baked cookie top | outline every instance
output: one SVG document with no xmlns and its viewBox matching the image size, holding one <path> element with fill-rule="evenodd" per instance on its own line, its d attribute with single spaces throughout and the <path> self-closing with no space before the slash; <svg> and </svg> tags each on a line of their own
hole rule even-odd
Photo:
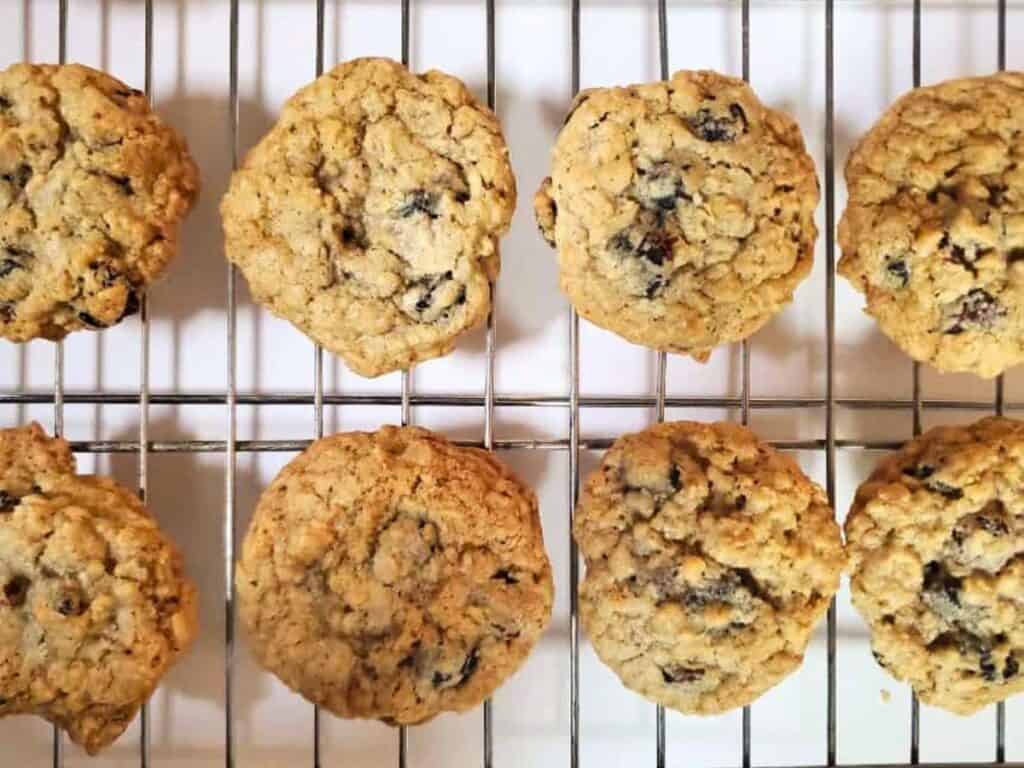
<svg viewBox="0 0 1024 768">
<path fill-rule="evenodd" d="M 817 178 L 797 125 L 789 116 L 765 107 L 745 82 L 709 71 L 679 71 L 668 82 L 588 90 L 580 92 L 553 149 L 551 174 L 535 196 L 535 213 L 543 236 L 558 249 L 561 287 L 581 316 L 636 343 L 705 360 L 714 346 L 749 337 L 790 301 L 794 290 L 811 269 L 816 232 L 813 217 L 818 200 Z"/>
<path fill-rule="evenodd" d="M 837 590 L 844 557 L 839 531 L 822 489 L 808 479 L 794 461 L 762 442 L 749 430 L 730 423 L 665 423 L 618 439 L 586 482 L 577 510 L 573 532 L 586 564 L 586 576 L 580 588 L 580 615 L 596 653 L 628 687 L 652 701 L 685 713 L 714 714 L 750 703 L 800 665 L 810 634 Z"/>
<path fill-rule="evenodd" d="M 909 92 L 892 105 L 852 151 L 845 171 L 850 198 L 838 228 L 842 253 L 838 271 L 866 298 L 866 311 L 876 319 L 882 331 L 913 358 L 945 371 L 967 371 L 989 378 L 1024 360 L 1024 73 L 1006 72 L 990 76 L 951 81 Z"/>
<path fill-rule="evenodd" d="M 0 72 L 0 337 L 19 342 L 40 338 L 59 340 L 74 330 L 105 328 L 138 311 L 145 288 L 163 272 L 177 251 L 178 226 L 196 198 L 199 177 L 182 138 L 150 110 L 144 94 L 103 73 L 84 66 L 16 64 Z"/>
<path fill-rule="evenodd" d="M 1024 422 L 990 417 L 967 427 L 936 427 L 883 460 L 858 491 L 846 523 L 853 603 L 871 626 L 873 652 L 880 664 L 896 677 L 909 682 L 922 701 L 965 715 L 1024 690 L 1024 494 Z"/>
<path fill-rule="evenodd" d="M 72 740 L 93 755 L 120 736 L 176 658 L 187 649 L 197 630 L 197 598 L 194 586 L 184 577 L 181 556 L 135 496 L 108 478 L 74 476 L 74 463 L 67 442 L 48 438 L 36 424 L 24 428 L 0 430 L 0 715 L 36 714 L 65 729 Z"/>
<path fill-rule="evenodd" d="M 491 307 L 490 283 L 499 272 L 498 237 L 508 229 L 516 199 L 515 184 L 498 120 L 457 78 L 435 71 L 416 76 L 391 59 L 363 58 L 342 64 L 299 91 L 287 102 L 276 125 L 248 155 L 242 168 L 235 173 L 221 206 L 228 258 L 242 269 L 255 299 L 345 360 L 359 375 L 375 376 L 451 352 L 457 336 L 482 322 Z"/>
<path fill-rule="evenodd" d="M 249 632 L 249 645 L 258 661 L 304 697 L 343 717 L 380 719 L 391 724 L 417 724 L 445 711 L 463 711 L 480 703 L 521 665 L 549 620 L 554 591 L 534 494 L 486 451 L 458 447 L 424 429 L 386 427 L 374 433 L 345 433 L 318 440 L 284 469 L 260 499 L 235 573 L 240 615 Z"/>
</svg>

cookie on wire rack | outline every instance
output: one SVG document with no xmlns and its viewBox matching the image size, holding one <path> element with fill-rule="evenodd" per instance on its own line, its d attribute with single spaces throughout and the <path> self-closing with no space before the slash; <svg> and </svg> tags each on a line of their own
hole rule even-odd
<svg viewBox="0 0 1024 768">
<path fill-rule="evenodd" d="M 180 136 L 151 111 L 144 94 L 106 74 L 81 65 L 16 64 L 0 72 L 0 337 L 19 342 L 40 338 L 59 340 L 77 329 L 104 329 L 137 312 L 145 289 L 162 274 L 177 253 L 178 227 L 198 194 L 198 172 Z"/>
<path fill-rule="evenodd" d="M 245 158 L 221 204 L 227 257 L 241 269 L 256 300 L 344 359 L 348 366 L 363 376 L 376 376 L 452 352 L 457 337 L 482 323 L 491 307 L 491 284 L 499 273 L 498 238 L 508 230 L 517 197 L 507 148 L 495 115 L 477 101 L 461 81 L 434 70 L 418 76 L 389 59 L 365 58 L 343 63 L 301 90 L 287 102 L 276 125 Z"/>
<path fill-rule="evenodd" d="M 1003 72 L 990 76 L 955 80 L 911 91 L 893 104 L 855 147 L 845 169 L 850 198 L 839 225 L 840 272 L 866 299 L 866 312 L 876 319 L 882 332 L 913 358 L 943 371 L 963 371 L 990 378 L 1024 361 L 1024 72 Z"/>
<path fill-rule="evenodd" d="M 387 427 L 373 433 L 343 433 L 319 440 L 285 467 L 260 498 L 235 573 L 240 618 L 248 631 L 249 646 L 259 663 L 307 699 L 342 717 L 378 719 L 392 725 L 421 723 L 445 711 L 463 711 L 481 703 L 523 664 L 550 619 L 553 595 L 550 565 L 544 547 L 536 496 L 487 451 L 459 447 L 424 429 Z"/>
<path fill-rule="evenodd" d="M 870 626 L 875 657 L 888 672 L 909 683 L 921 700 L 959 714 L 968 714 L 1024 690 L 1024 495 L 1024 422 L 989 417 L 966 427 L 936 427 L 884 459 L 858 491 L 846 522 L 853 602 Z"/>
<path fill-rule="evenodd" d="M 748 704 L 800 666 L 812 632 L 835 594 L 845 559 L 840 534 L 823 490 L 807 478 L 793 460 L 760 441 L 750 430 L 731 423 L 670 422 L 618 438 L 586 482 L 577 508 L 573 533 L 587 568 L 580 590 L 580 618 L 597 655 L 630 689 L 659 704 L 689 714 L 715 714 Z"/>
<path fill-rule="evenodd" d="M 535 214 L 543 236 L 557 249 L 562 290 L 582 317 L 635 343 L 705 361 L 715 346 L 748 338 L 784 308 L 811 269 L 817 232 L 813 219 L 819 196 L 817 176 L 795 120 L 765 106 L 744 81 L 708 71 L 679 71 L 667 82 L 583 91 L 577 97 L 552 153 L 551 176 L 543 182 L 535 198 Z"/>
<path fill-rule="evenodd" d="M 53 722 L 92 755 L 108 746 L 121 735 L 172 664 L 186 651 L 197 632 L 197 593 L 184 574 L 181 556 L 134 494 L 107 478 L 76 475 L 70 448 L 64 440 L 48 438 L 37 424 L 21 428 L 0 430 L 0 715 L 34 714 Z"/>
</svg>

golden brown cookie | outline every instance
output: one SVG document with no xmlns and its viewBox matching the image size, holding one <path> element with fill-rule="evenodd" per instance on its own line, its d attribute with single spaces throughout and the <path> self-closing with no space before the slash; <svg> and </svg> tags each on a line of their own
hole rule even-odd
<svg viewBox="0 0 1024 768">
<path fill-rule="evenodd" d="M 521 665 L 549 621 L 554 591 L 534 494 L 488 452 L 458 447 L 424 429 L 385 427 L 377 432 L 339 434 L 317 441 L 284 469 L 260 499 L 235 573 L 240 613 L 256 660 L 304 697 L 342 717 L 379 719 L 392 724 L 418 724 L 446 711 L 462 711 L 478 705 Z"/>
<path fill-rule="evenodd" d="M 561 287 L 581 316 L 635 343 L 704 360 L 715 346 L 749 337 L 783 309 L 811 268 L 816 231 L 813 218 L 818 199 L 817 178 L 797 125 L 790 117 L 764 106 L 745 82 L 709 71 L 679 71 L 667 82 L 583 91 L 578 96 L 553 149 L 551 174 L 535 196 L 535 213 L 543 235 L 558 251 Z"/>
<path fill-rule="evenodd" d="M 228 258 L 243 271 L 255 299 L 345 360 L 360 375 L 375 376 L 451 352 L 459 335 L 481 323 L 491 307 L 491 283 L 499 274 L 498 238 L 508 229 L 517 196 L 505 142 L 495 115 L 480 104 L 459 80 L 435 70 L 416 76 L 392 60 L 366 58 L 343 63 L 298 92 L 286 104 L 276 125 L 248 155 L 242 168 L 235 173 L 221 206 Z"/>
<path fill-rule="evenodd" d="M 178 225 L 194 202 L 198 188 L 197 171 L 183 140 L 150 109 L 144 94 L 103 73 L 83 66 L 16 64 L 0 72 L 0 337 L 19 342 L 37 338 L 59 340 L 74 330 L 105 328 L 138 311 L 145 288 L 161 275 L 177 251 Z"/>
<path fill-rule="evenodd" d="M 24 428 L 0 430 L 0 716 L 35 713 L 66 730 L 72 740 L 93 755 L 119 737 L 170 667 L 186 649 L 197 632 L 197 598 L 194 586 L 184 577 L 181 556 L 135 496 L 108 478 L 75 476 L 73 459 L 66 441 L 48 438 L 36 424 Z"/>
<path fill-rule="evenodd" d="M 870 625 L 875 659 L 896 678 L 909 682 L 922 701 L 963 715 L 1024 690 L 1024 513 L 1024 422 L 989 417 L 967 427 L 938 427 L 884 459 L 858 491 L 846 523 L 853 603 Z"/>
<path fill-rule="evenodd" d="M 991 76 L 956 80 L 913 90 L 897 100 L 856 146 L 845 169 L 850 198 L 838 229 L 843 254 L 838 269 L 866 299 L 866 311 L 876 319 L 882 331 L 910 356 L 944 371 L 966 371 L 989 378 L 1024 360 L 1024 73 L 1004 72 Z"/>
<path fill-rule="evenodd" d="M 586 576 L 580 588 L 580 617 L 599 658 L 613 670 L 627 687 L 655 702 L 685 713 L 712 714 L 749 704 L 799 666 L 811 634 L 836 591 L 845 560 L 839 531 L 822 489 L 807 478 L 795 462 L 759 440 L 748 429 L 729 423 L 673 422 L 619 438 L 587 480 L 577 508 L 573 532 L 586 564 Z"/>
</svg>

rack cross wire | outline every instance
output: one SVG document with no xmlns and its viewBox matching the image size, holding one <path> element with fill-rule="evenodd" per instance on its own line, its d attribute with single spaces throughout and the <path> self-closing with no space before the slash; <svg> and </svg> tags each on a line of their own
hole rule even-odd
<svg viewBox="0 0 1024 768">
<path fill-rule="evenodd" d="M 825 72 L 825 145 L 826 376 L 825 397 L 751 397 L 749 342 L 740 343 L 740 396 L 669 397 L 666 393 L 666 354 L 657 352 L 654 396 L 580 396 L 579 316 L 572 311 L 569 326 L 570 358 L 568 395 L 502 396 L 495 393 L 494 372 L 497 342 L 493 310 L 487 318 L 483 391 L 481 395 L 415 395 L 410 374 L 403 374 L 400 392 L 395 395 L 325 394 L 323 379 L 323 349 L 314 345 L 314 379 L 311 394 L 277 393 L 240 393 L 237 389 L 237 270 L 227 266 L 227 385 L 224 393 L 151 393 L 149 386 L 149 297 L 142 296 L 140 318 L 140 386 L 137 394 L 64 391 L 63 343 L 55 344 L 53 393 L 0 392 L 0 404 L 52 404 L 54 434 L 64 435 L 64 404 L 137 404 L 139 411 L 138 440 L 71 440 L 73 450 L 80 453 L 138 453 L 138 494 L 145 501 L 148 481 L 148 458 L 151 453 L 223 453 L 226 459 L 223 533 L 225 592 L 225 766 L 236 766 L 233 725 L 234 659 L 235 655 L 233 566 L 236 534 L 236 461 L 238 453 L 302 451 L 311 440 L 237 440 L 237 405 L 313 405 L 313 438 L 322 437 L 324 405 L 398 405 L 402 424 L 410 424 L 414 405 L 483 408 L 483 440 L 459 442 L 492 450 L 567 451 L 569 468 L 570 580 L 570 767 L 578 768 L 580 739 L 578 583 L 580 562 L 570 529 L 580 485 L 579 457 L 583 450 L 604 450 L 614 441 L 608 437 L 585 438 L 580 435 L 580 411 L 584 408 L 654 409 L 656 421 L 664 421 L 666 407 L 738 410 L 741 423 L 748 424 L 752 410 L 781 409 L 824 409 L 825 429 L 821 439 L 771 441 L 779 449 L 821 451 L 825 455 L 827 496 L 835 506 L 835 456 L 841 449 L 890 450 L 901 446 L 902 440 L 843 440 L 835 434 L 836 409 L 911 411 L 914 436 L 921 433 L 923 410 L 993 411 L 998 414 L 1024 408 L 1024 403 L 1006 403 L 1002 376 L 996 380 L 992 401 L 925 399 L 921 391 L 920 364 L 912 363 L 912 396 L 908 399 L 838 398 L 835 394 L 835 262 L 834 13 L 837 0 L 824 0 Z M 152 441 L 149 437 L 149 405 L 224 405 L 227 413 L 226 440 Z M 495 407 L 564 408 L 568 417 L 568 433 L 565 439 L 497 440 L 494 435 Z M 834 600 L 827 617 L 827 711 L 825 760 L 812 768 L 837 765 L 836 609 Z M 229 33 L 229 127 L 233 169 L 239 165 L 239 0 L 230 0 Z M 496 0 L 480 0 L 485 8 L 487 105 L 496 108 Z M 996 706 L 994 760 L 964 764 L 931 764 L 931 768 L 992 768 L 1005 764 L 1006 713 L 1002 702 Z M 571 87 L 574 97 L 580 88 L 581 0 L 570 0 Z M 750 0 L 721 0 L 723 7 L 740 5 L 743 79 L 750 81 Z M 153 0 L 145 0 L 144 93 L 152 100 Z M 669 77 L 669 32 L 667 0 L 657 2 L 660 76 Z M 920 729 L 918 700 L 913 698 L 910 715 L 911 740 L 908 763 L 847 768 L 899 768 L 919 764 Z M 922 0 L 913 0 L 913 86 L 921 85 Z M 324 70 L 325 0 L 308 0 L 315 5 L 315 70 L 318 77 Z M 1007 0 L 992 0 L 997 10 L 996 53 L 998 70 L 1006 67 Z M 492 711 L 489 700 L 482 709 L 483 766 L 490 768 L 494 764 Z M 659 706 L 656 711 L 654 762 L 658 768 L 667 766 L 665 711 Z M 70 0 L 58 0 L 58 62 L 66 63 Z M 401 7 L 401 60 L 409 65 L 411 0 L 397 0 Z M 752 766 L 751 710 L 743 708 L 741 734 L 743 768 Z M 145 768 L 150 764 L 148 707 L 142 707 L 138 763 Z M 313 766 L 321 767 L 321 721 L 319 708 L 312 707 Z M 411 764 L 408 729 L 399 729 L 399 768 Z M 64 760 L 60 730 L 52 728 L 52 767 L 62 768 Z"/>
</svg>

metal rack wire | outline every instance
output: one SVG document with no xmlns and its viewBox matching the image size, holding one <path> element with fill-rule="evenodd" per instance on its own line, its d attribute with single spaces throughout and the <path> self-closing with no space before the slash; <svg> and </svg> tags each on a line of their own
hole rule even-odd
<svg viewBox="0 0 1024 768">
<path fill-rule="evenodd" d="M 0 404 L 52 404 L 54 434 L 63 435 L 65 403 L 137 405 L 140 413 L 137 441 L 71 441 L 76 453 L 138 453 L 138 493 L 145 500 L 148 481 L 148 458 L 151 453 L 222 453 L 225 457 L 224 571 L 225 651 L 225 766 L 234 768 L 233 698 L 235 657 L 233 568 L 236 536 L 236 464 L 238 453 L 291 452 L 305 449 L 310 440 L 237 440 L 238 405 L 313 405 L 313 439 L 322 436 L 325 405 L 386 405 L 399 407 L 401 423 L 411 423 L 412 407 L 427 405 L 482 408 L 483 440 L 466 443 L 492 450 L 566 451 L 568 455 L 570 528 L 580 487 L 580 451 L 608 448 L 611 437 L 582 438 L 579 417 L 583 408 L 653 409 L 657 421 L 664 420 L 666 407 L 738 410 L 741 423 L 748 424 L 752 411 L 784 408 L 824 410 L 825 430 L 820 439 L 773 442 L 782 449 L 820 451 L 825 455 L 827 496 L 834 507 L 836 452 L 843 449 L 887 450 L 900 446 L 901 440 L 840 440 L 835 433 L 836 410 L 889 409 L 912 413 L 914 435 L 920 434 L 924 409 L 1004 412 L 1024 408 L 1024 403 L 1006 403 L 1002 378 L 997 379 L 993 401 L 927 400 L 921 394 L 920 365 L 913 364 L 912 397 L 894 400 L 835 397 L 835 203 L 834 100 L 834 0 L 825 0 L 825 133 L 826 389 L 824 397 L 753 398 L 750 385 L 750 344 L 740 344 L 740 396 L 672 397 L 666 394 L 666 355 L 657 353 L 654 396 L 583 397 L 580 393 L 580 355 L 579 318 L 573 311 L 569 326 L 570 366 L 567 396 L 500 396 L 495 393 L 494 371 L 497 343 L 493 310 L 487 321 L 485 374 L 482 395 L 415 395 L 410 375 L 403 375 L 401 391 L 395 395 L 362 395 L 324 392 L 322 348 L 314 347 L 314 379 L 311 393 L 239 393 L 237 387 L 237 275 L 234 266 L 227 267 L 227 388 L 220 394 L 149 393 L 149 320 L 152 299 L 144 296 L 141 303 L 140 350 L 140 386 L 138 394 L 64 391 L 62 344 L 55 345 L 53 394 L 22 392 L 0 393 Z M 151 441 L 149 437 L 149 405 L 154 404 L 226 406 L 226 440 Z M 493 432 L 496 407 L 532 407 L 565 409 L 569 425 L 565 439 L 531 440 L 497 440 Z M 580 558 L 570 535 L 570 766 L 578 768 L 580 741 L 578 582 Z M 239 0 L 231 0 L 229 22 L 229 128 L 233 167 L 239 162 Z M 827 734 L 823 766 L 837 765 L 836 619 L 834 602 L 827 621 Z M 487 104 L 496 107 L 496 0 L 482 0 L 486 11 Z M 569 0 L 571 19 L 571 86 L 574 96 L 580 87 L 581 0 Z M 659 67 L 663 80 L 669 75 L 669 33 L 667 0 L 657 0 Z M 152 99 L 153 0 L 145 0 L 145 94 Z M 1005 763 L 1006 710 L 1001 703 L 997 709 L 994 761 L 969 765 L 987 768 Z M 740 0 L 743 79 L 750 80 L 750 0 Z M 913 0 L 913 82 L 916 87 L 921 81 L 921 0 Z M 315 73 L 323 73 L 325 0 L 310 0 L 316 6 Z M 997 10 L 997 68 L 1006 65 L 1006 0 L 994 0 Z M 493 766 L 493 720 L 489 701 L 482 711 L 483 765 Z M 66 60 L 70 0 L 58 0 L 58 61 Z M 660 706 L 656 708 L 655 765 L 667 765 L 665 712 Z M 918 702 L 914 698 L 910 715 L 911 741 L 908 765 L 919 764 L 920 731 Z M 401 57 L 409 64 L 411 0 L 398 0 L 401 5 Z M 744 708 L 741 735 L 743 768 L 752 764 L 750 707 Z M 143 707 L 138 764 L 149 766 L 149 715 Z M 314 766 L 321 766 L 320 711 L 314 707 L 312 725 Z M 399 767 L 412 763 L 407 729 L 399 730 Z M 64 764 L 60 730 L 53 729 L 52 765 L 59 768 Z"/>
</svg>

